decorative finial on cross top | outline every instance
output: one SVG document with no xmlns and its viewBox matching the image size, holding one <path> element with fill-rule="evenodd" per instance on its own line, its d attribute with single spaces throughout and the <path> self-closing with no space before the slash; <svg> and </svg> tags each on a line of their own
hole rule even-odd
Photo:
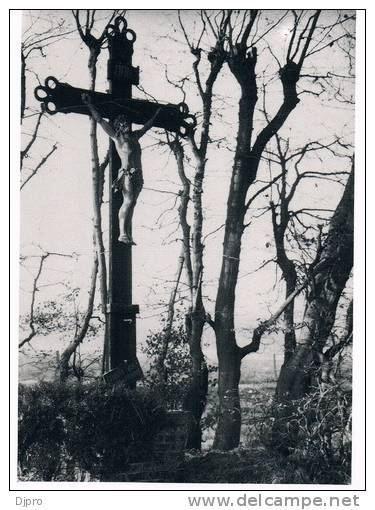
<svg viewBox="0 0 375 510">
<path fill-rule="evenodd" d="M 188 106 L 183 102 L 176 104 L 165 104 L 139 99 L 131 99 L 131 85 L 139 85 L 139 67 L 132 67 L 133 45 L 136 39 L 135 31 L 128 29 L 126 19 L 120 16 L 115 19 L 114 24 L 108 25 L 106 32 L 110 57 L 108 61 L 107 76 L 111 84 L 111 90 L 110 94 L 98 92 L 90 92 L 91 101 L 102 117 L 108 119 L 113 119 L 121 114 L 126 115 L 129 121 L 138 124 L 144 124 L 151 118 L 155 116 L 155 120 L 153 126 L 177 133 L 184 138 L 196 128 L 196 117 L 190 114 Z M 50 76 L 45 79 L 44 87 L 41 85 L 35 88 L 34 94 L 37 100 L 41 102 L 43 110 L 52 115 L 58 113 L 74 113 L 91 115 L 91 111 L 82 100 L 82 95 L 90 91 L 59 82 L 54 76 Z M 160 110 L 157 117 L 154 115 Z"/>
<path fill-rule="evenodd" d="M 113 24 L 108 25 L 106 32 L 111 58 L 108 62 L 108 79 L 125 79 L 134 85 L 139 85 L 139 67 L 135 68 L 126 64 L 130 61 L 133 54 L 133 45 L 136 40 L 136 33 L 127 27 L 127 22 L 125 18 L 119 15 L 115 20 Z M 118 64 L 122 61 L 122 65 Z"/>
</svg>

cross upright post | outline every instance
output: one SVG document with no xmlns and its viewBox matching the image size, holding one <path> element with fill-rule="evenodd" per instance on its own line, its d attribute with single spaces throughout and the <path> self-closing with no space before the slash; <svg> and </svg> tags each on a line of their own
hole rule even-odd
<svg viewBox="0 0 375 510">
<path fill-rule="evenodd" d="M 104 352 L 106 370 L 112 370 L 118 367 L 124 360 L 131 361 L 136 359 L 136 315 L 139 311 L 138 305 L 132 305 L 132 245 L 119 242 L 118 214 L 122 201 L 121 194 L 115 192 L 112 188 L 112 184 L 117 177 L 121 164 L 114 142 L 111 140 L 109 178 L 109 269 L 108 302 L 107 312 L 108 352 Z M 124 18 L 117 17 L 114 26 L 109 26 L 107 32 L 110 57 L 108 64 L 108 78 L 110 85 L 110 93 L 115 97 L 121 97 L 125 99 L 132 99 L 132 84 L 138 84 L 139 69 L 132 67 L 133 44 L 136 38 L 135 33 L 128 29 Z"/>
</svg>

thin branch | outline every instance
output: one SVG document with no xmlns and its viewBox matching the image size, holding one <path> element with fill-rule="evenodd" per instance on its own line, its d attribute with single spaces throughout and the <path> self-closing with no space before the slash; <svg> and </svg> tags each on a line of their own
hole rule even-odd
<svg viewBox="0 0 375 510">
<path fill-rule="evenodd" d="M 65 254 L 54 252 L 44 252 L 40 257 L 38 269 L 33 281 L 32 292 L 31 290 L 32 296 L 30 306 L 29 325 L 30 331 L 29 335 L 20 342 L 19 343 L 18 347 L 21 348 L 26 344 L 30 342 L 37 333 L 35 326 L 35 307 L 36 295 L 39 290 L 40 285 L 39 287 L 38 283 L 42 274 L 44 264 L 47 258 L 51 256 L 68 257 L 70 258 L 74 256 L 70 254 Z M 22 260 L 24 260 L 25 256 Z"/>
<path fill-rule="evenodd" d="M 52 148 L 48 154 L 46 154 L 35 168 L 22 183 L 20 187 L 21 191 L 28 182 L 29 182 L 32 177 L 36 175 L 36 174 L 39 170 L 47 161 L 50 157 L 56 150 L 59 144 L 55 143 Z"/>
<path fill-rule="evenodd" d="M 252 341 L 247 345 L 241 348 L 240 349 L 240 357 L 243 358 L 250 353 L 257 352 L 259 348 L 261 339 L 263 335 L 277 320 L 285 310 L 294 300 L 301 291 L 307 286 L 308 280 L 306 280 L 303 284 L 299 285 L 288 297 L 283 303 L 269 319 L 260 323 L 253 331 Z"/>
<path fill-rule="evenodd" d="M 94 258 L 91 273 L 89 293 L 89 298 L 84 317 L 81 325 L 77 324 L 77 329 L 73 339 L 65 349 L 61 356 L 60 363 L 60 377 L 63 382 L 67 378 L 69 370 L 69 361 L 71 357 L 76 351 L 79 346 L 83 341 L 87 333 L 92 316 L 94 307 L 94 303 L 99 262 L 95 239 L 95 235 L 93 236 L 94 246 Z"/>
<path fill-rule="evenodd" d="M 29 323 L 30 331 L 29 335 L 25 338 L 19 343 L 18 347 L 21 348 L 27 343 L 29 343 L 36 334 L 35 324 L 34 319 L 34 310 L 36 295 L 38 291 L 38 282 L 43 270 L 43 265 L 46 259 L 48 258 L 49 254 L 47 253 L 41 256 L 37 273 L 33 281 L 32 296 L 30 307 L 30 316 Z"/>
<path fill-rule="evenodd" d="M 269 188 L 281 178 L 283 174 L 281 173 L 278 175 L 268 183 L 257 191 L 257 192 L 252 195 L 248 201 L 245 206 L 245 207 L 247 210 L 250 206 L 258 196 Z"/>
<path fill-rule="evenodd" d="M 294 24 L 293 29 L 292 36 L 289 42 L 286 59 L 287 61 L 292 60 L 291 55 L 291 53 L 293 46 L 296 34 L 296 33 L 300 18 L 302 15 L 302 11 L 299 16 L 298 18 L 296 11 L 292 9 L 292 11 L 294 18 Z"/>
<path fill-rule="evenodd" d="M 178 259 L 178 263 L 176 273 L 175 284 L 170 294 L 170 297 L 168 305 L 168 315 L 166 327 L 164 333 L 160 352 L 157 363 L 159 374 L 161 381 L 165 383 L 167 380 L 167 373 L 165 365 L 165 361 L 167 357 L 171 334 L 172 330 L 175 311 L 176 298 L 181 277 L 184 264 L 184 246 L 182 246 L 180 255 Z"/>
<path fill-rule="evenodd" d="M 321 10 L 317 10 L 313 16 L 312 17 L 312 21 L 310 29 L 303 48 L 298 64 L 299 68 L 301 69 L 303 64 L 314 32 L 316 27 L 319 16 L 320 16 Z M 308 23 L 306 27 L 306 29 L 309 23 L 309 22 Z"/>
<path fill-rule="evenodd" d="M 24 158 L 28 155 L 29 151 L 35 142 L 37 136 L 41 121 L 42 115 L 43 117 L 44 112 L 43 111 L 39 113 L 35 127 L 30 140 L 28 144 L 26 145 L 25 149 L 21 150 L 20 159 L 21 157 L 21 169 L 22 171 L 22 167 Z"/>
<path fill-rule="evenodd" d="M 238 44 L 243 47 L 247 47 L 247 41 L 252 29 L 258 14 L 258 10 L 254 9 L 250 9 L 250 19 L 243 32 L 240 43 Z M 255 42 L 251 45 L 254 46 Z"/>
<path fill-rule="evenodd" d="M 255 46 L 260 40 L 264 39 L 267 34 L 273 30 L 274 30 L 274 28 L 282 22 L 287 15 L 288 14 L 287 12 L 282 16 L 272 25 L 261 35 L 256 39 L 251 41 L 251 43 L 250 47 Z"/>
</svg>

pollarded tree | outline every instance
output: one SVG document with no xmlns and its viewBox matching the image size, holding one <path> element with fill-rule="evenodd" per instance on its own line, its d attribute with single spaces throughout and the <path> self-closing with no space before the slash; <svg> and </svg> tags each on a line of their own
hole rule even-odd
<svg viewBox="0 0 375 510">
<path fill-rule="evenodd" d="M 186 28 L 182 27 L 189 48 L 195 59 L 193 67 L 196 84 L 203 103 L 203 119 L 211 120 L 212 98 L 212 87 L 207 97 L 198 70 L 203 54 L 207 53 L 209 61 L 214 64 L 216 58 L 224 59 L 240 87 L 237 140 L 226 217 L 223 259 L 216 302 L 215 321 L 208 320 L 215 330 L 219 365 L 219 390 L 220 412 L 214 447 L 226 449 L 234 447 L 238 444 L 240 432 L 240 406 L 238 389 L 241 361 L 243 357 L 259 348 L 260 337 L 279 315 L 279 311 L 268 320 L 259 324 L 249 345 L 240 349 L 236 343 L 234 321 L 235 298 L 239 267 L 242 237 L 245 229 L 245 216 L 258 193 L 253 193 L 248 197 L 249 188 L 256 181 L 259 167 L 267 144 L 282 127 L 306 90 L 297 90 L 297 83 L 316 83 L 316 77 L 301 75 L 304 62 L 311 56 L 332 46 L 347 35 L 342 27 L 352 16 L 338 14 L 336 21 L 318 24 L 320 12 L 283 12 L 269 20 L 256 11 L 215 11 L 211 17 L 203 11 L 200 16 L 206 30 L 221 36 L 222 44 L 207 51 L 189 41 Z M 281 105 L 274 115 L 266 119 L 266 125 L 252 141 L 252 136 L 255 129 L 259 86 L 264 84 L 257 75 L 258 47 L 262 56 L 269 51 L 279 64 L 279 77 L 283 97 Z M 275 29 L 292 17 L 286 54 L 286 61 L 283 66 L 274 54 L 274 46 L 280 31 Z M 198 263 L 203 270 L 201 234 L 202 224 L 200 219 L 192 247 L 193 259 L 199 254 Z M 203 305 L 194 316 L 199 329 L 197 354 L 201 353 L 200 341 L 205 317 Z M 203 168 L 203 172 L 197 172 L 197 177 L 204 176 L 205 163 L 193 137 L 191 141 L 198 169 Z M 204 157 L 207 150 L 207 144 L 212 143 L 207 130 L 204 134 Z M 199 286 L 195 280 L 195 291 L 201 290 L 203 271 L 198 270 L 195 275 L 201 278 Z M 199 191 L 198 201 L 201 197 L 203 178 L 193 189 L 193 193 Z M 289 299 L 289 305 L 301 289 L 297 287 Z M 181 147 L 177 147 L 178 157 L 181 158 Z M 199 220 L 199 209 L 194 219 Z"/>
<path fill-rule="evenodd" d="M 237 446 L 240 438 L 241 418 L 239 387 L 242 359 L 255 348 L 253 341 L 245 347 L 239 347 L 236 341 L 234 318 L 235 302 L 241 251 L 241 243 L 245 227 L 244 219 L 248 208 L 247 194 L 250 187 L 256 179 L 260 163 L 267 144 L 282 127 L 300 101 L 297 86 L 300 80 L 303 67 L 308 58 L 319 51 L 331 46 L 344 36 L 338 32 L 344 20 L 340 15 L 335 23 L 319 25 L 320 11 L 310 13 L 292 11 L 293 21 L 285 62 L 278 71 L 283 93 L 281 106 L 255 137 L 254 115 L 258 98 L 258 80 L 256 68 L 258 61 L 257 45 L 289 14 L 284 12 L 275 22 L 270 23 L 263 34 L 258 34 L 260 13 L 256 10 L 244 11 L 242 22 L 236 26 L 232 23 L 233 11 L 227 11 L 228 20 L 228 34 L 226 50 L 226 61 L 240 88 L 237 140 L 227 207 L 222 264 L 216 301 L 214 327 L 215 331 L 219 366 L 219 401 L 220 409 L 214 444 L 215 448 L 227 450 Z M 337 34 L 332 38 L 333 24 Z M 269 44 L 269 51 L 274 52 Z"/>
</svg>

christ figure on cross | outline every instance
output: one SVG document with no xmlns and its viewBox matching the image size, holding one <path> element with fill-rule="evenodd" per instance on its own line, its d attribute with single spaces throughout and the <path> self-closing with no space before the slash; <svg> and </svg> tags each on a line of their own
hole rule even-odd
<svg viewBox="0 0 375 510">
<path fill-rule="evenodd" d="M 159 108 L 151 119 L 145 123 L 141 129 L 132 131 L 131 126 L 125 115 L 121 114 L 111 123 L 103 119 L 99 112 L 92 103 L 89 93 L 82 94 L 82 99 L 89 109 L 94 120 L 99 123 L 108 136 L 114 141 L 121 163 L 118 175 L 112 186 L 117 191 L 121 191 L 123 196 L 123 202 L 119 211 L 119 241 L 126 244 L 135 244 L 132 238 L 131 229 L 132 219 L 136 203 L 143 186 L 143 177 L 141 159 L 141 149 L 139 140 L 152 126 L 161 109 Z"/>
</svg>

